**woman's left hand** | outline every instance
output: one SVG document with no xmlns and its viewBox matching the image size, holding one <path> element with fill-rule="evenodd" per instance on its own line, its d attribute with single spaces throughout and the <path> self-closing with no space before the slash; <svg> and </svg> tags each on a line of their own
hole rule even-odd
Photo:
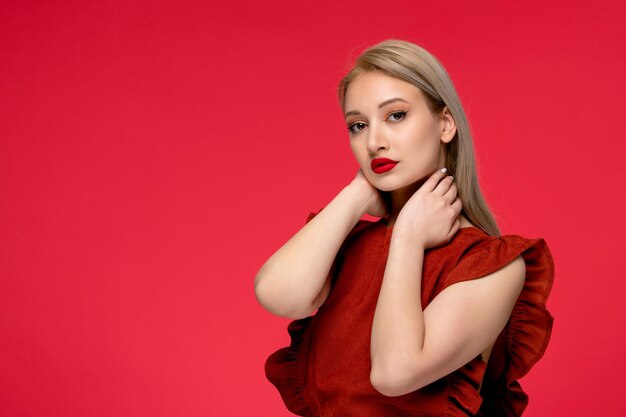
<svg viewBox="0 0 626 417">
<path fill-rule="evenodd" d="M 462 208 L 462 202 L 457 196 L 457 190 L 452 177 L 438 169 L 409 199 L 400 212 L 394 226 L 394 235 L 398 235 L 408 239 L 424 249 L 435 247 L 448 242 L 456 233 L 460 227 L 459 215 Z"/>
</svg>

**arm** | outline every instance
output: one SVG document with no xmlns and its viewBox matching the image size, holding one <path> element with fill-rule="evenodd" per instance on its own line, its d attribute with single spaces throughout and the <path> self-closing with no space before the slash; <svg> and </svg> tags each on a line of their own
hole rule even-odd
<svg viewBox="0 0 626 417">
<path fill-rule="evenodd" d="M 358 179 L 358 174 L 354 181 L 346 187 L 317 215 L 265 262 L 255 277 L 255 294 L 261 305 L 270 312 L 281 316 L 293 318 L 302 318 L 310 315 L 324 302 L 330 290 L 329 271 L 340 247 L 346 237 L 364 213 L 374 204 L 381 204 L 376 199 L 380 197 L 363 186 L 372 187 Z"/>
<path fill-rule="evenodd" d="M 386 267 L 373 322 L 371 341 L 372 367 L 370 377 L 373 386 L 385 395 L 396 396 L 416 390 L 456 370 L 477 356 L 494 341 L 507 322 L 525 280 L 525 264 L 520 256 L 502 269 L 484 277 L 452 285 L 443 291 L 422 312 L 421 297 L 421 281 L 424 250 L 450 240 L 460 227 L 458 216 L 461 210 L 461 202 L 456 196 L 456 189 L 451 177 L 443 178 L 445 174 L 437 170 L 406 203 L 399 214 L 392 238 Z"/>
<path fill-rule="evenodd" d="M 421 297 L 421 281 L 423 257 L 423 250 L 409 245 L 400 238 L 392 238 L 389 257 L 373 322 L 371 345 L 372 364 L 371 379 L 373 386 L 383 394 L 391 396 L 402 395 L 420 388 L 445 376 L 469 362 L 495 340 L 506 324 L 516 300 L 524 284 L 525 266 L 523 259 L 519 257 L 498 271 L 481 278 L 452 285 L 443 291 L 422 312 Z"/>
</svg>

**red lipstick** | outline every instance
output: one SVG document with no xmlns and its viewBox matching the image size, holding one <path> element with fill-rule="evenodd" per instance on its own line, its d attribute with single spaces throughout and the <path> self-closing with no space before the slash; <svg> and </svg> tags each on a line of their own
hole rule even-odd
<svg viewBox="0 0 626 417">
<path fill-rule="evenodd" d="M 374 158 L 371 163 L 371 167 L 374 172 L 378 174 L 383 173 L 389 171 L 395 167 L 398 162 L 387 158 Z"/>
</svg>

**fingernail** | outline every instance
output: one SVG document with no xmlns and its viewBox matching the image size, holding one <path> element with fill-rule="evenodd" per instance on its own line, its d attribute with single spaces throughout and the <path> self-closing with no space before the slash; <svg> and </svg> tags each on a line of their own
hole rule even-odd
<svg viewBox="0 0 626 417">
<path fill-rule="evenodd" d="M 440 171 L 445 173 L 447 170 L 447 168 L 442 168 Z"/>
</svg>

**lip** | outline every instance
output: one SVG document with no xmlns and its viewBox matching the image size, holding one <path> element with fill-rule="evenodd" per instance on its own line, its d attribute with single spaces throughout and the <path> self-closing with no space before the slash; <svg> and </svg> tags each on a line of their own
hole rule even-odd
<svg viewBox="0 0 626 417">
<path fill-rule="evenodd" d="M 376 158 L 371 161 L 371 167 L 374 172 L 378 174 L 383 173 L 389 171 L 395 167 L 398 162 L 387 158 Z"/>
</svg>

